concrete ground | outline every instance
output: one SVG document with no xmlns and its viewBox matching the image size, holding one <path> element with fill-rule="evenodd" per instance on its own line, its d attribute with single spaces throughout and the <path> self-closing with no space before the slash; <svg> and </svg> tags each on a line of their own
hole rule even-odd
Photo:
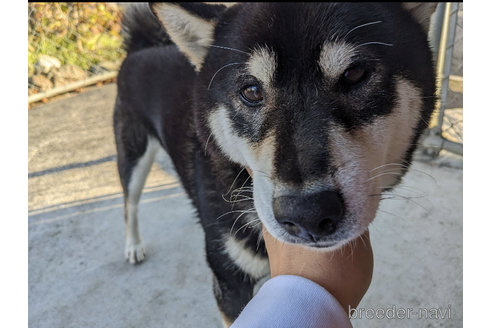
<svg viewBox="0 0 492 328">
<path fill-rule="evenodd" d="M 122 194 L 117 175 L 112 127 L 112 112 L 116 89 L 114 83 L 70 97 L 39 106 L 29 112 L 29 327 L 220 327 L 221 323 L 212 293 L 211 274 L 205 262 L 203 232 L 166 156 L 159 153 L 159 165 L 154 165 L 145 188 L 140 208 L 141 232 L 149 255 L 143 264 L 134 267 L 124 261 L 124 227 Z M 375 267 L 372 285 L 359 307 L 358 318 L 352 320 L 355 327 L 462 327 L 462 170 L 416 161 L 399 188 L 382 204 L 378 216 L 370 229 L 375 256 Z"/>
</svg>

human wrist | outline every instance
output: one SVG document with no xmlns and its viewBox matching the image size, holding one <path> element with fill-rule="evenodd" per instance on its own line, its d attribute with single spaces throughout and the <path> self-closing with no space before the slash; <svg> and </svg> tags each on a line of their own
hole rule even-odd
<svg viewBox="0 0 492 328">
<path fill-rule="evenodd" d="M 282 275 L 293 275 L 303 277 L 312 281 L 322 287 L 335 297 L 348 313 L 349 305 L 352 309 L 357 306 L 370 285 L 373 267 L 373 255 L 368 230 L 363 235 L 357 238 L 348 245 L 343 246 L 339 249 L 329 251 L 310 248 L 303 246 L 283 243 L 275 239 L 266 231 L 265 240 L 270 260 L 271 277 Z"/>
</svg>

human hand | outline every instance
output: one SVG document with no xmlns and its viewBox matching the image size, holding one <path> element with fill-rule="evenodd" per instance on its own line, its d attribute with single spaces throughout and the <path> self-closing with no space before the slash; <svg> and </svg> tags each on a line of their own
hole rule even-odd
<svg viewBox="0 0 492 328">
<path fill-rule="evenodd" d="M 296 275 L 306 278 L 319 284 L 331 293 L 348 313 L 350 308 L 356 308 L 369 287 L 372 279 L 373 265 L 373 254 L 368 230 L 362 235 L 339 249 L 332 251 L 321 250 L 293 244 L 284 243 L 272 237 L 270 233 L 263 226 L 263 234 L 270 262 L 271 276 L 272 278 L 278 275 Z"/>
</svg>

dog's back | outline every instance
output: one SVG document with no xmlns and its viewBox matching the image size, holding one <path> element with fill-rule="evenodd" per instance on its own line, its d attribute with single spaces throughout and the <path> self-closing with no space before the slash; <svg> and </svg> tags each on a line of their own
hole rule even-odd
<svg viewBox="0 0 492 328">
<path fill-rule="evenodd" d="M 138 4 L 128 7 L 122 21 L 127 56 L 121 66 L 117 80 L 118 91 L 114 117 L 115 137 L 117 138 L 118 154 L 126 154 L 130 162 L 136 161 L 144 153 L 149 136 L 158 143 L 175 158 L 184 157 L 182 153 L 183 148 L 179 141 L 187 141 L 191 122 L 191 109 L 190 104 L 192 92 L 193 80 L 196 73 L 183 55 L 169 38 L 146 4 Z M 124 187 L 129 184 L 129 176 L 125 176 L 122 182 Z M 118 142 L 122 138 L 132 143 L 126 149 L 124 142 Z M 178 165 L 177 170 L 182 167 Z"/>
<path fill-rule="evenodd" d="M 185 158 L 184 150 L 189 149 L 182 144 L 189 140 L 188 136 L 191 125 L 191 109 L 189 105 L 193 78 L 196 74 L 191 65 L 171 41 L 146 4 L 139 4 L 128 7 L 122 20 L 127 56 L 121 66 L 117 80 L 117 95 L 114 114 L 114 128 L 120 177 L 125 197 L 125 220 L 127 225 L 125 255 L 131 263 L 138 263 L 144 259 L 144 251 L 138 230 L 137 215 L 137 206 L 143 185 L 158 148 L 163 147 L 174 159 Z M 179 174 L 185 175 L 180 164 L 175 166 Z"/>
</svg>

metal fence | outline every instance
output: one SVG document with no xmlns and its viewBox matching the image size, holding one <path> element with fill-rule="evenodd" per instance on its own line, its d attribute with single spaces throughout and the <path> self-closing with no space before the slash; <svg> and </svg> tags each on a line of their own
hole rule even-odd
<svg viewBox="0 0 492 328">
<path fill-rule="evenodd" d="M 433 159 L 444 152 L 450 152 L 463 156 L 463 3 L 440 3 L 433 18 L 430 33 L 431 44 L 435 51 L 435 56 L 438 85 L 437 93 L 439 98 L 434 115 L 430 123 L 430 127 L 422 140 L 423 153 Z"/>
<path fill-rule="evenodd" d="M 28 61 L 29 69 L 28 85 L 29 103 L 42 100 L 55 95 L 98 82 L 114 78 L 125 53 L 122 47 L 122 39 L 120 35 L 120 23 L 123 7 L 114 3 L 29 3 L 29 57 Z M 422 153 L 429 158 L 435 158 L 445 150 L 462 155 L 463 150 L 463 97 L 462 93 L 463 79 L 462 21 L 463 3 L 440 3 L 433 18 L 429 35 L 434 49 L 437 70 L 440 77 L 438 93 L 440 100 L 430 126 L 422 140 Z"/>
</svg>

